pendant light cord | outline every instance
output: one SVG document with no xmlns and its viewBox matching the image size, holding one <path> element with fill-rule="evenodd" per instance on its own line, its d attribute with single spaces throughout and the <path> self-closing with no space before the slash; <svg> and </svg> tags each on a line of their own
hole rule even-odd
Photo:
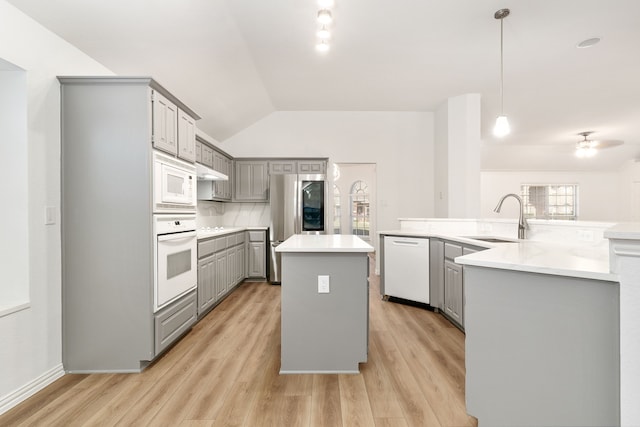
<svg viewBox="0 0 640 427">
<path fill-rule="evenodd" d="M 500 85 L 501 107 L 501 115 L 504 115 L 504 97 L 503 84 L 504 86 L 503 77 L 503 23 L 503 19 L 505 18 L 500 18 L 501 27 L 500 38 L 500 80 L 501 84 Z"/>
</svg>

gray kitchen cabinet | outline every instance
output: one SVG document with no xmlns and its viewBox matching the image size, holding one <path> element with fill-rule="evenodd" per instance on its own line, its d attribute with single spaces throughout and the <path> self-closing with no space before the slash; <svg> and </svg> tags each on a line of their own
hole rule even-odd
<svg viewBox="0 0 640 427">
<path fill-rule="evenodd" d="M 198 137 L 196 149 L 196 161 L 204 165 L 228 176 L 229 179 L 224 181 L 220 180 L 212 181 L 198 180 L 198 200 L 225 201 L 232 201 L 233 162 L 231 158 L 222 152 L 210 146 Z"/>
<path fill-rule="evenodd" d="M 213 162 L 214 166 L 213 169 L 222 173 L 228 176 L 230 180 L 224 181 L 214 181 L 213 184 L 214 197 L 219 200 L 231 201 L 232 197 L 231 190 L 231 180 L 233 179 L 232 168 L 233 163 L 231 159 L 223 154 L 214 150 L 213 155 Z"/>
<path fill-rule="evenodd" d="M 178 119 L 178 107 L 159 92 L 153 89 L 151 97 L 152 103 L 152 139 L 153 147 L 171 154 L 176 155 L 178 151 L 178 135 L 177 131 Z"/>
<path fill-rule="evenodd" d="M 177 118 L 178 122 L 177 145 L 178 149 L 177 152 L 177 156 L 189 162 L 194 162 L 196 158 L 195 120 L 190 115 L 181 109 L 178 108 L 178 113 Z"/>
<path fill-rule="evenodd" d="M 326 162 L 319 160 L 299 160 L 297 163 L 297 172 L 300 174 L 324 174 L 326 171 Z"/>
<path fill-rule="evenodd" d="M 195 150 L 196 162 L 202 164 L 202 149 L 203 145 L 200 141 L 196 141 Z"/>
<path fill-rule="evenodd" d="M 151 165 L 155 148 L 177 155 L 177 113 L 178 107 L 196 119 L 196 114 L 151 78 L 111 77 L 60 77 L 61 103 L 61 168 L 62 338 L 62 362 L 66 371 L 72 373 L 107 372 L 140 372 L 166 348 L 190 328 L 197 311 L 195 289 L 154 314 L 154 249 Z"/>
<path fill-rule="evenodd" d="M 455 263 L 454 259 L 463 254 L 463 246 L 449 242 L 444 242 L 444 305 L 443 310 L 446 316 L 455 324 L 460 328 L 464 328 L 464 313 L 463 300 L 464 296 L 463 275 L 463 271 L 462 266 Z"/>
<path fill-rule="evenodd" d="M 225 250 L 216 254 L 216 299 L 221 299 L 226 295 L 227 291 L 227 285 L 228 277 L 227 268 L 228 264 L 227 259 L 227 251 Z"/>
<path fill-rule="evenodd" d="M 245 260 L 246 246 L 244 244 L 236 246 L 236 274 L 237 272 L 236 280 L 236 284 L 241 282 L 246 276 L 246 265 Z"/>
<path fill-rule="evenodd" d="M 216 265 L 216 259 L 215 255 L 210 255 L 198 261 L 198 289 L 197 293 L 198 301 L 198 316 L 200 317 L 210 309 L 214 305 L 217 300 L 216 286 L 215 285 L 216 275 L 215 271 Z"/>
<path fill-rule="evenodd" d="M 269 175 L 288 174 L 297 174 L 297 162 L 294 160 L 276 160 L 274 161 L 269 161 Z"/>
<path fill-rule="evenodd" d="M 214 151 L 211 147 L 208 146 L 203 144 L 202 147 L 202 164 L 209 167 L 214 169 L 214 165 L 213 161 L 214 157 L 213 155 Z"/>
<path fill-rule="evenodd" d="M 198 242 L 198 316 L 201 317 L 226 296 L 235 286 L 246 278 L 244 265 L 245 239 L 245 231 L 227 235 L 209 238 Z"/>
<path fill-rule="evenodd" d="M 234 183 L 235 191 L 235 200 L 241 202 L 249 201 L 256 202 L 264 202 L 268 201 L 268 162 L 256 160 L 235 160 L 235 179 Z"/>
<path fill-rule="evenodd" d="M 430 277 L 429 281 L 430 301 L 431 306 L 439 310 L 444 310 L 444 242 L 441 240 L 432 238 L 430 240 L 430 261 L 430 267 L 429 271 Z"/>
<path fill-rule="evenodd" d="M 459 265 L 447 259 L 444 262 L 444 311 L 450 319 L 460 327 L 464 327 L 463 294 L 463 275 L 462 266 Z"/>
<path fill-rule="evenodd" d="M 155 322 L 154 326 L 155 332 L 155 353 L 159 354 L 171 345 L 174 341 L 188 330 L 196 321 L 197 304 L 195 291 L 188 294 L 175 303 L 158 312 L 154 317 Z"/>
<path fill-rule="evenodd" d="M 247 276 L 250 278 L 266 278 L 266 233 L 263 231 L 248 231 L 249 239 L 248 246 L 248 263 Z"/>
</svg>

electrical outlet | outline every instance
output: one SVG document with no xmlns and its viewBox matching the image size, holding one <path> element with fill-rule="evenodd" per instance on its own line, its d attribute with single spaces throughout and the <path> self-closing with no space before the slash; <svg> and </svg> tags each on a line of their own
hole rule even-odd
<svg viewBox="0 0 640 427">
<path fill-rule="evenodd" d="M 578 239 L 579 241 L 592 242 L 594 239 L 594 234 L 592 230 L 578 230 Z"/>
<path fill-rule="evenodd" d="M 319 275 L 318 278 L 318 293 L 329 293 L 330 291 L 330 276 L 326 275 Z"/>
</svg>

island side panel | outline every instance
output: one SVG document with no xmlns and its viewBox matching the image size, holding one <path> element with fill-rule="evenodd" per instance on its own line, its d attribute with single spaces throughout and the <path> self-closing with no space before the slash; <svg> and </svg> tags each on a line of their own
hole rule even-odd
<svg viewBox="0 0 640 427">
<path fill-rule="evenodd" d="M 619 425 L 619 288 L 618 283 L 470 266 L 465 266 L 466 364 L 466 400 L 468 413 L 478 418 L 480 425 L 540 426 L 577 425 L 584 426 Z"/>
<path fill-rule="evenodd" d="M 366 253 L 286 253 L 282 254 L 282 289 L 281 294 L 282 304 L 281 373 L 359 373 L 358 363 L 367 361 L 368 329 L 368 258 Z M 318 293 L 318 275 L 330 275 L 330 293 Z"/>
</svg>

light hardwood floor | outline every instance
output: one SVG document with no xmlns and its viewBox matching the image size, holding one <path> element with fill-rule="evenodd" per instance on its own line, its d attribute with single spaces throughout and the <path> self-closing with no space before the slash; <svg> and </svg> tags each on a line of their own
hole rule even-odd
<svg viewBox="0 0 640 427">
<path fill-rule="evenodd" d="M 370 292 L 370 333 L 368 362 L 360 365 L 360 375 L 279 375 L 280 355 L 280 287 L 264 283 L 244 283 L 194 327 L 180 342 L 141 374 L 115 374 L 67 375 L 0 417 L 0 426 L 191 426 L 313 426 L 317 427 L 360 426 L 477 426 L 477 421 L 465 413 L 464 386 L 464 335 L 440 315 L 420 308 L 382 301 L 379 296 L 378 277 L 372 274 Z"/>
</svg>

